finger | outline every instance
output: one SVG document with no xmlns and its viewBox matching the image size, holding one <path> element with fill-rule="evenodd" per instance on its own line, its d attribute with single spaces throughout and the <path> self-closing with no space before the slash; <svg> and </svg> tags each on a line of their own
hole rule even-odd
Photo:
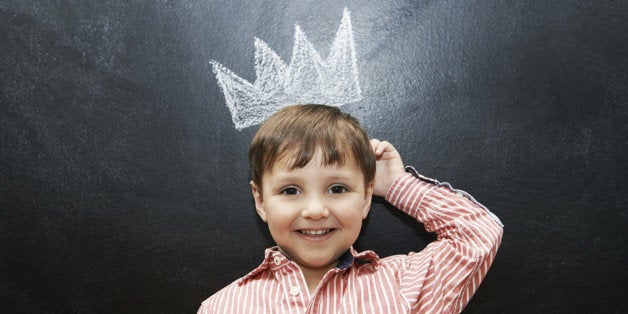
<svg viewBox="0 0 628 314">
<path fill-rule="evenodd" d="M 379 156 L 383 155 L 386 150 L 386 146 L 385 142 L 379 142 L 375 150 L 376 151 L 376 155 Z"/>
<path fill-rule="evenodd" d="M 389 142 L 385 141 L 381 141 L 378 145 L 377 149 L 378 153 L 378 155 L 381 155 L 385 153 L 386 152 L 391 150 L 392 146 Z"/>
<path fill-rule="evenodd" d="M 370 142 L 373 152 L 377 155 L 381 154 L 381 152 L 378 152 L 378 147 L 381 145 L 379 144 L 382 142 L 377 139 L 371 139 Z"/>
</svg>

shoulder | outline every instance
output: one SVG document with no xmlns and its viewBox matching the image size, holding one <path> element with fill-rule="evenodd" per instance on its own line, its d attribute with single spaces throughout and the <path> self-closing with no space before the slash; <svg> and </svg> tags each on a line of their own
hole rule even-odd
<svg viewBox="0 0 628 314">
<path fill-rule="evenodd" d="M 272 271 L 273 267 L 282 267 L 276 264 L 276 260 L 281 260 L 286 259 L 278 250 L 276 246 L 265 250 L 265 257 L 262 263 L 256 268 L 244 276 L 236 280 L 217 292 L 202 303 L 198 313 L 230 313 L 233 309 L 242 305 L 243 297 L 247 296 L 251 297 L 263 295 L 267 287 L 273 280 Z"/>
<path fill-rule="evenodd" d="M 223 309 L 233 308 L 233 305 L 237 303 L 239 299 L 247 288 L 246 285 L 242 285 L 242 278 L 240 278 L 220 290 L 202 302 L 201 306 L 198 311 L 199 314 L 212 313 L 219 313 Z"/>
</svg>

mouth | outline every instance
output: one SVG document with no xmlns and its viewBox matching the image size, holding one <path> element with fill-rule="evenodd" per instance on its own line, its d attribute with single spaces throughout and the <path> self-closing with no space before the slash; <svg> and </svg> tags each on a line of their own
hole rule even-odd
<svg viewBox="0 0 628 314">
<path fill-rule="evenodd" d="M 337 229 L 331 228 L 329 229 L 315 229 L 317 230 L 311 229 L 302 229 L 296 230 L 297 232 L 307 236 L 320 237 L 327 235 L 336 230 Z"/>
</svg>

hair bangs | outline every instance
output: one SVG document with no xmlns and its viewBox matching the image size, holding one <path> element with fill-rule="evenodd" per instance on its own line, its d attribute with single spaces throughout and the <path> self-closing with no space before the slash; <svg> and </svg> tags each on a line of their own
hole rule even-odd
<svg viewBox="0 0 628 314">
<path fill-rule="evenodd" d="M 274 164 L 280 160 L 285 161 L 290 169 L 303 168 L 313 161 L 319 162 L 321 166 L 337 165 L 342 166 L 351 161 L 355 162 L 356 167 L 364 174 L 365 182 L 373 181 L 375 169 L 375 158 L 368 137 L 356 119 L 348 114 L 342 113 L 338 108 L 322 105 L 311 105 L 297 105 L 283 108 L 262 124 L 252 142 L 249 152 L 252 179 L 255 184 L 261 187 L 261 179 L 264 173 L 272 171 Z"/>
<path fill-rule="evenodd" d="M 313 161 L 318 161 L 320 166 L 326 166 L 335 165 L 344 166 L 347 159 L 354 158 L 352 150 L 348 149 L 350 145 L 348 145 L 346 137 L 337 135 L 333 138 L 317 133 L 312 132 L 308 136 L 295 140 L 287 141 L 282 144 L 279 150 L 279 154 L 276 159 L 279 160 L 285 160 L 291 169 L 303 168 Z"/>
</svg>

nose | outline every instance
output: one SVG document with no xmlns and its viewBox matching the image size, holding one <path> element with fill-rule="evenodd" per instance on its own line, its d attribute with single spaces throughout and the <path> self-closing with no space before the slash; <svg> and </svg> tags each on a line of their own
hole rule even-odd
<svg viewBox="0 0 628 314">
<path fill-rule="evenodd" d="M 317 195 L 313 195 L 307 198 L 306 202 L 303 207 L 300 215 L 304 218 L 312 220 L 318 220 L 326 218 L 329 216 L 329 211 L 327 207 L 321 197 Z"/>
</svg>

